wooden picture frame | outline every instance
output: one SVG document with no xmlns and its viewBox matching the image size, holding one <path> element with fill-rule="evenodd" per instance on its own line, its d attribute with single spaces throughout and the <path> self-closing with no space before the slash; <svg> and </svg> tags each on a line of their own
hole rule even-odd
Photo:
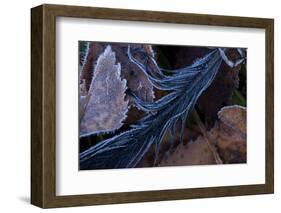
<svg viewBox="0 0 281 213">
<path fill-rule="evenodd" d="M 44 208 L 92 205 L 140 202 L 172 200 L 198 198 L 260 194 L 273 193 L 274 189 L 274 94 L 274 23 L 273 19 L 256 18 L 224 16 L 161 12 L 87 7 L 56 5 L 46 5 L 46 4 L 31 9 L 31 113 L 31 204 Z M 265 29 L 266 39 L 266 118 L 266 151 L 265 184 L 233 186 L 210 187 L 204 188 L 178 189 L 151 191 L 93 194 L 61 196 L 56 196 L 56 79 L 56 17 L 92 18 L 101 19 L 153 22 L 219 26 L 258 28 Z"/>
</svg>

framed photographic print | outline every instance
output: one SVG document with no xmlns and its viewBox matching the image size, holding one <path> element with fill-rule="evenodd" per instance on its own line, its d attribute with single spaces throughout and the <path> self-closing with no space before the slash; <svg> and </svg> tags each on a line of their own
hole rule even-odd
<svg viewBox="0 0 281 213">
<path fill-rule="evenodd" d="M 274 74 L 274 24 L 273 19 L 192 14 L 56 5 L 42 5 L 31 9 L 31 59 L 32 105 L 31 178 L 31 204 L 44 208 L 169 200 L 273 193 L 274 189 L 274 114 L 273 84 Z"/>
</svg>

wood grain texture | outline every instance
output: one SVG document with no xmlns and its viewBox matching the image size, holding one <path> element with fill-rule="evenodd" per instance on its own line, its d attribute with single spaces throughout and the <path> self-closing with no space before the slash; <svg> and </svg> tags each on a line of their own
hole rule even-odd
<svg viewBox="0 0 281 213">
<path fill-rule="evenodd" d="M 31 96 L 31 204 L 44 208 L 89 205 L 124 203 L 171 200 L 225 196 L 247 195 L 256 194 L 273 193 L 274 187 L 274 148 L 273 144 L 274 126 L 274 116 L 273 112 L 274 106 L 273 85 L 274 73 L 273 75 L 274 60 L 274 25 L 272 19 L 251 18 L 243 17 L 190 14 L 117 9 L 84 7 L 57 5 L 42 5 L 31 10 Z M 218 26 L 261 28 L 266 30 L 266 139 L 266 183 L 258 185 L 235 186 L 169 190 L 134 192 L 81 195 L 56 196 L 56 80 L 56 48 L 55 44 L 56 32 L 56 16 L 66 17 L 120 20 L 188 24 Z"/>
<path fill-rule="evenodd" d="M 31 19 L 31 203 L 36 204 L 34 205 L 42 206 L 43 202 L 43 189 L 42 185 L 43 179 L 43 171 L 42 164 L 43 150 L 42 143 L 43 145 L 42 136 L 42 73 L 42 59 L 43 41 L 42 43 L 43 35 L 42 23 L 43 17 L 43 8 L 44 7 L 40 6 L 32 10 Z"/>
<path fill-rule="evenodd" d="M 266 155 L 266 184 L 269 192 L 274 193 L 274 21 L 272 20 L 266 25 L 266 52 L 265 56 L 266 66 L 266 74 L 265 72 L 266 80 L 266 114 L 265 118 L 266 128 L 266 137 L 265 135 L 266 149 L 265 151 Z"/>
</svg>

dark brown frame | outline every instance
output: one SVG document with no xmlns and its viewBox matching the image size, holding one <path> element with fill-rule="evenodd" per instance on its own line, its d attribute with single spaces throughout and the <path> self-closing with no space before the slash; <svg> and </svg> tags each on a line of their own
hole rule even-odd
<svg viewBox="0 0 281 213">
<path fill-rule="evenodd" d="M 31 203 L 37 206 L 44 208 L 74 206 L 106 204 L 140 202 L 213 197 L 274 193 L 274 93 L 274 20 L 270 19 L 194 14 L 162 12 L 118 9 L 100 8 L 56 5 L 42 5 L 31 9 L 31 115 Z M 266 183 L 257 185 L 229 186 L 187 189 L 180 189 L 134 192 L 113 193 L 82 195 L 56 196 L 56 97 L 56 86 L 55 82 L 56 70 L 55 66 L 56 62 L 56 43 L 55 39 L 56 31 L 56 17 L 70 17 L 120 20 L 187 24 L 221 26 L 256 28 L 260 28 L 265 29 L 266 35 L 266 119 L 266 169 Z"/>
</svg>

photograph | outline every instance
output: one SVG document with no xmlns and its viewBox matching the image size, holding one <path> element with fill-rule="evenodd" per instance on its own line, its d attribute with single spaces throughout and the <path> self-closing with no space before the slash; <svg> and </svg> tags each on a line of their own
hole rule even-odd
<svg viewBox="0 0 281 213">
<path fill-rule="evenodd" d="M 52 208 L 177 200 L 267 194 L 274 194 L 274 23 L 274 19 L 257 16 L 246 16 L 239 8 L 239 13 L 219 15 L 216 7 L 205 13 L 193 13 L 164 10 L 137 9 L 98 7 L 75 5 L 42 4 L 31 8 L 31 60 L 30 67 L 31 107 L 30 188 L 31 204 L 43 208 Z"/>
<path fill-rule="evenodd" d="M 158 167 L 247 163 L 247 133 L 246 129 L 247 89 L 247 48 L 237 47 L 180 46 L 176 45 L 101 42 L 89 41 L 78 41 L 79 52 L 77 57 L 79 80 L 77 87 L 79 92 L 79 170 Z"/>
</svg>

